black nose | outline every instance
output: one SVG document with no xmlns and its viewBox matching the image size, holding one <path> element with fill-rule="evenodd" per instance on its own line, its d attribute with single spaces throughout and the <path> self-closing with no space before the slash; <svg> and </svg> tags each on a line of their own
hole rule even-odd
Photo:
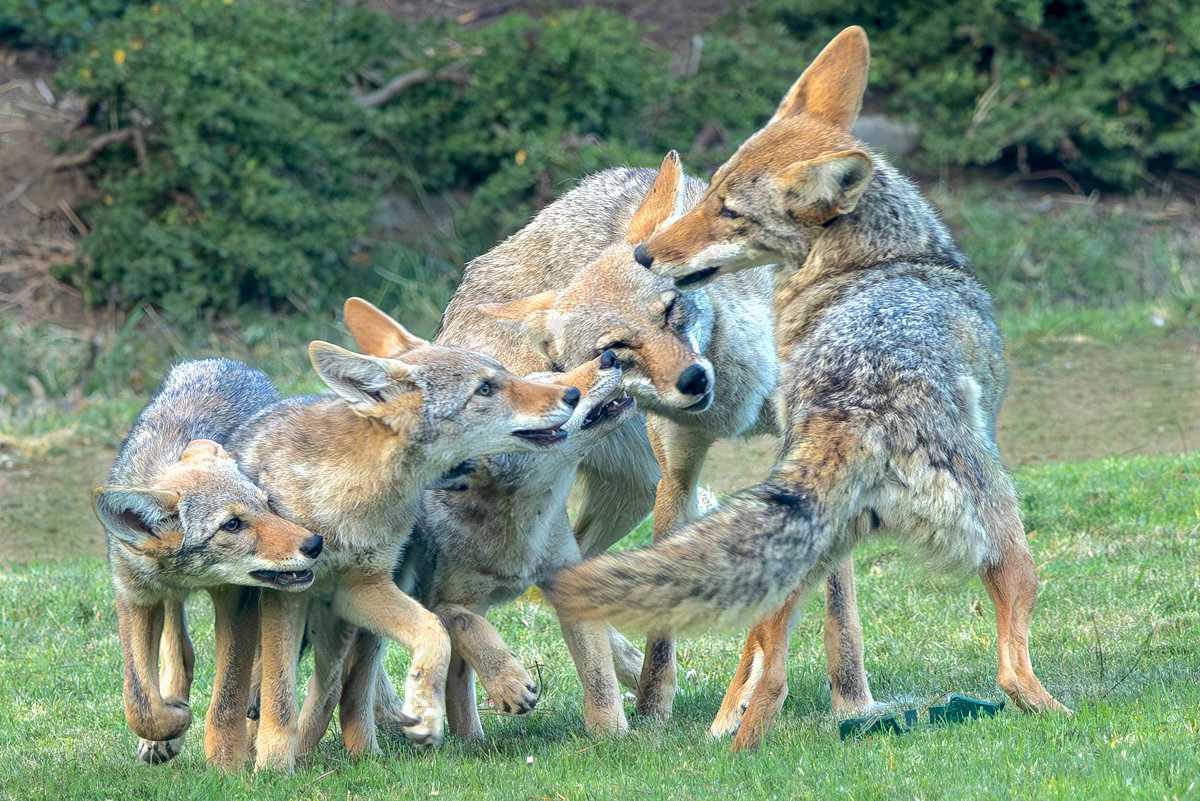
<svg viewBox="0 0 1200 801">
<path fill-rule="evenodd" d="M 652 256 L 647 251 L 644 244 L 639 244 L 634 250 L 633 257 L 642 267 L 650 268 L 654 260 Z"/>
<path fill-rule="evenodd" d="M 300 547 L 300 552 L 304 555 L 313 559 L 317 558 L 322 551 L 323 547 L 323 538 L 319 535 L 311 535 Z"/>
<path fill-rule="evenodd" d="M 607 350 L 600 355 L 600 369 L 611 369 L 617 366 L 617 359 L 614 353 L 610 350 Z"/>
<path fill-rule="evenodd" d="M 698 396 L 705 394 L 709 386 L 707 371 L 701 365 L 691 365 L 677 379 L 676 386 L 679 391 L 687 395 Z"/>
<path fill-rule="evenodd" d="M 580 398 L 580 393 L 579 388 L 571 387 L 563 394 L 562 402 L 571 408 L 575 408 Z"/>
</svg>

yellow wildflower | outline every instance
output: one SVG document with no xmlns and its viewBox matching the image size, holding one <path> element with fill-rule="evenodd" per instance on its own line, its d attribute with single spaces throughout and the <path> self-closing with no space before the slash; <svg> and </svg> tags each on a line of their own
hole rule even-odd
<svg viewBox="0 0 1200 801">
<path fill-rule="evenodd" d="M 126 58 L 126 53 L 124 49 L 117 48 L 113 53 L 113 61 L 119 67 L 124 65 Z"/>
</svg>

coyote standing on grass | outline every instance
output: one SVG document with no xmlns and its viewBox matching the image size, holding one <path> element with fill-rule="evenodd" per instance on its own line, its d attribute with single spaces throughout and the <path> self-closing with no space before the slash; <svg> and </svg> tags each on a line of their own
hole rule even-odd
<svg viewBox="0 0 1200 801">
<path fill-rule="evenodd" d="M 178 754 L 191 721 L 189 697 L 194 657 L 182 601 L 193 590 L 208 589 L 215 606 L 216 673 L 205 738 L 208 759 L 222 764 L 245 752 L 246 710 L 252 660 L 236 658 L 235 640 L 257 640 L 257 588 L 266 587 L 295 591 L 306 589 L 313 581 L 312 567 L 322 548 L 322 538 L 278 516 L 269 506 L 267 496 L 240 471 L 221 445 L 238 425 L 280 398 L 265 374 L 228 359 L 187 361 L 173 368 L 158 391 L 134 422 L 115 460 L 107 485 L 93 491 L 93 509 L 108 533 L 109 564 L 115 591 L 125 673 L 124 694 L 127 724 L 140 738 L 137 755 L 148 763 L 166 762 Z"/>
<path fill-rule="evenodd" d="M 566 570 L 545 588 L 565 619 L 604 618 L 642 630 L 694 630 L 761 619 L 752 632 L 713 732 L 740 730 L 734 748 L 756 747 L 786 697 L 786 649 L 802 596 L 863 538 L 886 532 L 916 547 L 938 566 L 977 569 L 996 609 L 1000 685 L 1022 710 L 1067 710 L 1042 686 L 1029 663 L 1028 636 L 1037 590 L 1037 575 L 1021 522 L 1015 490 L 1000 461 L 993 427 L 1007 381 L 1002 348 L 989 300 L 951 236 L 912 184 L 850 135 L 865 89 L 870 54 L 863 29 L 852 26 L 833 40 L 793 86 L 771 120 L 720 167 L 700 204 L 637 247 L 637 261 L 683 288 L 696 288 L 721 275 L 778 262 L 774 296 L 784 418 L 783 453 L 765 482 L 733 494 L 720 508 L 646 549 L 602 556 Z"/>
<path fill-rule="evenodd" d="M 468 265 L 463 280 L 445 314 L 437 339 L 491 353 L 517 372 L 573 369 L 611 349 L 623 366 L 623 382 L 646 416 L 633 417 L 588 453 L 579 468 L 583 497 L 575 531 L 583 554 L 597 554 L 630 532 L 653 508 L 656 539 L 693 514 L 695 487 L 707 450 L 717 439 L 772 429 L 778 424 L 773 404 L 767 402 L 776 380 L 770 304 L 771 280 L 769 270 L 751 270 L 716 282 L 702 292 L 680 293 L 669 280 L 647 273 L 633 259 L 633 247 L 703 195 L 705 183 L 684 175 L 673 151 L 658 169 L 615 169 L 597 173 L 539 213 L 528 226 Z M 665 718 L 671 711 L 676 684 L 673 643 L 669 638 L 653 637 L 638 682 L 638 714 Z M 621 639 L 616 652 L 624 663 L 636 651 Z"/>
<path fill-rule="evenodd" d="M 445 471 L 470 457 L 551 447 L 567 439 L 559 426 L 569 419 L 581 393 L 576 388 L 526 381 L 507 372 L 494 359 L 473 351 L 432 344 L 416 337 L 368 302 L 352 297 L 345 305 L 346 325 L 369 353 L 386 352 L 389 358 L 357 354 L 324 342 L 312 342 L 309 351 L 315 371 L 336 395 L 293 398 L 272 405 L 234 431 L 228 446 L 248 475 L 267 491 L 282 514 L 325 536 L 325 552 L 318 564 L 314 590 L 299 596 L 267 590 L 261 594 L 261 703 L 256 748 L 256 765 L 291 770 L 299 742 L 315 742 L 323 732 L 301 732 L 296 693 L 296 668 L 308 603 L 318 597 L 330 600 L 333 614 L 323 619 L 341 633 L 317 632 L 317 641 L 355 637 L 354 662 L 373 667 L 384 636 L 397 640 L 413 653 L 405 691 L 405 735 L 420 745 L 437 744 L 443 736 L 445 683 L 451 644 L 439 619 L 395 586 L 392 573 L 408 540 L 424 487 Z M 343 740 L 351 754 L 378 751 L 372 708 L 377 672 L 369 667 L 342 695 Z M 317 664 L 317 674 L 333 675 L 326 665 Z"/>
</svg>

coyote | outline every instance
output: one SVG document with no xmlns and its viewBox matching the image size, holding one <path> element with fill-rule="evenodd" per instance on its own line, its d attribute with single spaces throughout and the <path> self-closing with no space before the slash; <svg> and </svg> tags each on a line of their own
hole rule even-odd
<svg viewBox="0 0 1200 801">
<path fill-rule="evenodd" d="M 368 302 L 354 297 L 345 303 L 345 323 L 368 352 L 388 352 L 390 358 L 362 355 L 320 341 L 309 345 L 314 369 L 335 395 L 292 398 L 272 405 L 236 429 L 227 446 L 247 474 L 267 492 L 280 513 L 325 536 L 325 551 L 316 568 L 315 590 L 299 595 L 266 590 L 261 593 L 261 703 L 256 746 L 256 766 L 292 769 L 300 733 L 295 684 L 301 635 L 309 602 L 324 595 L 332 603 L 330 620 L 350 635 L 362 628 L 361 649 L 378 651 L 382 635 L 397 640 L 414 654 L 405 693 L 406 735 L 417 744 L 436 744 L 442 739 L 444 712 L 443 695 L 451 646 L 441 622 L 393 583 L 393 571 L 409 537 L 423 487 L 446 470 L 470 457 L 553 447 L 568 438 L 562 428 L 580 398 L 578 389 L 527 381 L 505 371 L 494 359 L 465 349 L 434 345 L 416 337 Z M 350 753 L 378 750 L 373 715 L 358 715 L 351 704 L 342 704 L 343 738 Z M 365 670 L 362 688 L 350 688 L 348 696 L 372 709 L 375 670 Z"/>
<path fill-rule="evenodd" d="M 475 672 L 497 708 L 520 715 L 532 710 L 538 698 L 533 680 L 483 615 L 492 604 L 510 602 L 534 584 L 582 558 L 566 514 L 566 498 L 578 464 L 588 450 L 615 430 L 636 407 L 632 398 L 620 391 L 621 368 L 610 350 L 570 372 L 532 374 L 526 378 L 577 387 L 582 395 L 570 419 L 562 426 L 570 435 L 564 444 L 542 454 L 506 454 L 473 461 L 471 467 L 453 471 L 464 474 L 441 482 L 445 487 L 426 492 L 410 544 L 395 575 L 399 586 L 437 614 L 449 633 L 452 651 L 446 690 L 447 723 L 452 734 L 483 738 L 475 697 Z M 628 729 L 614 671 L 614 658 L 608 625 L 591 623 L 577 626 L 564 624 L 563 633 L 584 686 L 584 717 L 589 730 L 600 734 Z M 331 681 L 359 687 L 359 663 L 345 666 L 345 678 L 338 674 L 310 685 L 309 698 L 322 699 L 320 712 L 307 701 L 302 716 L 302 750 L 310 749 L 325 729 L 337 698 L 323 682 Z M 382 671 L 375 700 L 377 724 L 403 722 Z M 317 658 L 323 666 L 344 664 L 345 654 Z M 329 643 L 335 650 L 347 644 Z M 318 638 L 317 649 L 328 646 Z"/>
<path fill-rule="evenodd" d="M 243 748 L 249 664 L 237 661 L 232 641 L 257 638 L 257 588 L 270 587 L 299 592 L 312 584 L 314 561 L 322 550 L 322 538 L 278 516 L 269 506 L 267 496 L 240 471 L 221 445 L 237 425 L 280 398 L 265 374 L 224 358 L 183 362 L 170 371 L 158 392 L 136 418 L 119 451 L 107 485 L 93 491 L 93 509 L 108 533 L 109 564 L 115 591 L 124 667 L 124 695 L 127 723 L 139 738 L 138 757 L 149 763 L 165 762 L 178 754 L 192 718 L 188 703 L 194 658 L 182 601 L 192 590 L 207 589 L 214 601 L 217 662 L 213 701 L 209 708 L 205 744 L 210 760 L 223 761 L 216 745 Z"/>
<path fill-rule="evenodd" d="M 768 270 L 751 271 L 720 281 L 704 292 L 680 293 L 671 284 L 642 270 L 632 259 L 633 246 L 703 194 L 704 183 L 684 176 L 673 151 L 658 169 L 612 169 L 593 175 L 542 211 L 526 228 L 469 264 L 436 338 L 491 353 L 517 372 L 572 369 L 611 348 L 622 365 L 624 384 L 646 416 L 633 416 L 583 458 L 579 476 L 585 492 L 574 530 L 584 555 L 599 553 L 634 529 L 653 508 L 656 538 L 693 512 L 695 483 L 705 454 L 715 439 L 772 428 L 776 414 L 767 399 L 775 383 Z M 651 640 L 639 689 L 638 714 L 662 717 L 670 714 L 675 688 L 674 649 L 669 639 Z M 627 655 L 633 650 L 618 638 L 618 652 Z"/>
<path fill-rule="evenodd" d="M 785 651 L 801 597 L 861 540 L 885 531 L 922 550 L 935 566 L 977 569 L 996 607 L 1000 685 L 1024 711 L 1065 710 L 1034 675 L 1026 645 L 1038 582 L 1012 482 L 1001 465 L 993 427 L 1007 381 L 1001 343 L 988 297 L 947 230 L 913 185 L 849 134 L 865 91 L 869 54 L 864 31 L 852 26 L 833 40 L 793 86 L 771 120 L 718 169 L 704 197 L 689 211 L 638 246 L 634 255 L 642 265 L 688 289 L 768 263 L 778 263 L 774 299 L 785 431 L 781 457 L 764 482 L 733 494 L 717 511 L 684 526 L 645 550 L 603 555 L 568 569 L 543 586 L 563 617 L 576 620 L 606 619 L 643 630 L 688 631 L 761 619 L 752 631 L 716 728 L 737 729 L 736 749 L 758 746 L 786 697 Z"/>
</svg>

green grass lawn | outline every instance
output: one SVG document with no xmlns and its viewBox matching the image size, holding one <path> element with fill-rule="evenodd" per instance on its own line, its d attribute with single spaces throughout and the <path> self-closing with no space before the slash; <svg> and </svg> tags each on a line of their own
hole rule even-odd
<svg viewBox="0 0 1200 801">
<path fill-rule="evenodd" d="M 996 719 L 847 743 L 839 741 L 824 679 L 819 597 L 814 597 L 794 636 L 789 667 L 790 697 L 761 753 L 737 756 L 705 735 L 737 660 L 741 636 L 727 633 L 680 644 L 681 686 L 674 719 L 662 725 L 631 719 L 632 732 L 623 739 L 593 739 L 582 730 L 579 687 L 553 618 L 543 606 L 524 599 L 491 615 L 516 652 L 530 665 L 540 664 L 545 691 L 536 712 L 526 719 L 485 714 L 485 744 L 449 740 L 439 750 L 419 754 L 400 742 L 387 742 L 384 758 L 349 761 L 334 730 L 292 776 L 246 773 L 227 777 L 205 769 L 200 731 L 211 681 L 211 614 L 199 596 L 190 607 L 198 657 L 194 704 L 197 722 L 182 756 L 166 766 L 148 767 L 133 759 L 134 738 L 124 724 L 115 614 L 104 564 L 94 559 L 0 571 L 0 797 L 18 799 L 275 798 L 552 799 L 621 798 L 1062 798 L 1067 799 L 1200 798 L 1200 551 L 1200 454 L 1171 458 L 1135 458 L 1023 469 L 1017 475 L 1042 584 L 1031 644 L 1035 666 L 1048 689 L 1076 710 L 1075 718 L 1023 716 L 1009 705 Z M 996 699 L 992 608 L 978 579 L 926 574 L 884 541 L 856 553 L 868 669 L 876 698 L 898 707 L 930 704 L 947 692 Z M 405 654 L 393 646 L 386 657 L 393 675 L 403 672 Z"/>
</svg>

